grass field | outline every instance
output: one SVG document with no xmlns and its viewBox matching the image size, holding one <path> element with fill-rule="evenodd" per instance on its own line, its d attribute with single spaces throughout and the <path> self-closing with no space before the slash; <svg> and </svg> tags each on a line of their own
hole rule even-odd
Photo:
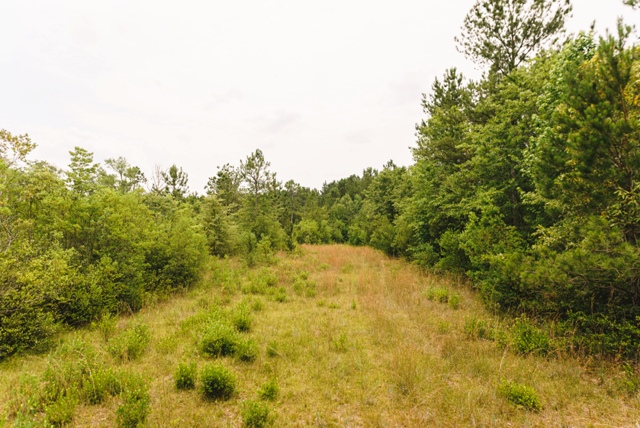
<svg viewBox="0 0 640 428">
<path fill-rule="evenodd" d="M 469 289 L 453 280 L 427 275 L 403 261 L 393 260 L 372 249 L 333 245 L 303 247 L 297 254 L 277 256 L 272 265 L 248 269 L 236 260 L 214 260 L 198 287 L 166 300 L 153 303 L 136 315 L 98 322 L 94 327 L 62 335 L 59 344 L 47 354 L 20 356 L 0 364 L 0 426 L 26 427 L 53 424 L 83 427 L 137 426 L 164 427 L 314 426 L 319 427 L 417 427 L 444 426 L 635 427 L 640 420 L 640 383 L 636 368 L 590 358 L 577 358 L 555 351 L 552 341 L 526 320 L 503 322 L 486 311 Z M 235 380 L 233 391 L 218 398 L 206 398 L 202 373 L 210 366 L 224 366 Z M 183 389 L 176 388 L 177 369 L 182 364 Z"/>
</svg>

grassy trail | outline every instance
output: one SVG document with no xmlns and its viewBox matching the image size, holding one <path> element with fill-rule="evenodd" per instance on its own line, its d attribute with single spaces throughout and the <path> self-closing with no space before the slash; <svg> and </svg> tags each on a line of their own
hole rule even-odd
<svg viewBox="0 0 640 428">
<path fill-rule="evenodd" d="M 62 337 L 61 342 L 78 341 L 89 344 L 112 368 L 142 375 L 149 384 L 150 408 L 144 427 L 242 427 L 244 402 L 259 400 L 258 392 L 268 381 L 278 385 L 278 396 L 266 403 L 276 426 L 357 427 L 497 426 L 628 427 L 640 422 L 640 397 L 631 378 L 618 368 L 596 361 L 533 355 L 523 356 L 485 337 L 476 326 L 500 326 L 467 289 L 453 282 L 425 275 L 402 261 L 392 260 L 371 249 L 332 245 L 304 247 L 299 255 L 280 255 L 272 266 L 248 269 L 233 261 L 214 261 L 202 284 L 183 295 L 150 306 L 134 316 L 119 319 L 114 335 L 132 325 L 147 325 L 150 341 L 141 357 L 120 361 L 104 350 L 109 348 L 99 329 L 78 331 Z M 250 363 L 234 357 L 210 358 L 201 353 L 202 320 L 215 311 L 232 315 L 239 307 L 251 309 L 249 332 L 236 333 L 241 338 L 252 338 L 259 353 Z M 196 363 L 199 368 L 213 362 L 223 364 L 237 377 L 236 392 L 228 401 L 203 400 L 198 390 L 177 391 L 173 375 L 181 362 Z M 44 355 L 16 357 L 0 365 L 0 425 L 15 426 L 17 404 L 25 402 L 15 388 L 28 373 L 38 378 L 55 359 Z M 79 401 L 68 426 L 116 426 L 116 414 L 122 398 L 114 395 L 95 406 Z M 528 385 L 540 399 L 541 410 L 537 411 L 513 404 L 515 392 L 504 392 L 507 384 Z M 33 419 L 41 422 L 45 411 L 38 409 Z"/>
</svg>

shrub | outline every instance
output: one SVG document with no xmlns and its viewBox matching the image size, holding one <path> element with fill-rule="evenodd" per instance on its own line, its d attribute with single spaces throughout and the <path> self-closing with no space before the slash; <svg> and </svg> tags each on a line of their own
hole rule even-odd
<svg viewBox="0 0 640 428">
<path fill-rule="evenodd" d="M 72 421 L 78 401 L 76 394 L 69 394 L 46 406 L 45 407 L 45 420 L 48 425 L 57 427 L 66 425 Z"/>
<path fill-rule="evenodd" d="M 238 340 L 237 334 L 232 326 L 222 320 L 215 320 L 208 323 L 202 336 L 200 344 L 201 351 L 206 355 L 214 357 L 226 356 L 234 354 L 237 346 Z"/>
<path fill-rule="evenodd" d="M 272 401 L 276 399 L 279 393 L 279 387 L 277 381 L 275 377 L 273 377 L 267 382 L 261 386 L 258 392 L 258 396 L 262 399 Z"/>
<path fill-rule="evenodd" d="M 194 389 L 196 384 L 197 374 L 197 368 L 196 363 L 187 364 L 185 363 L 180 363 L 174 375 L 175 385 L 177 389 L 182 390 Z"/>
<path fill-rule="evenodd" d="M 119 361 L 129 361 L 137 359 L 143 354 L 149 344 L 150 338 L 149 330 L 147 326 L 143 324 L 139 324 L 126 330 L 121 334 L 110 339 L 107 343 L 107 351 L 112 357 Z"/>
<path fill-rule="evenodd" d="M 274 423 L 273 418 L 270 413 L 270 409 L 265 403 L 257 401 L 244 401 L 242 408 L 242 412 L 243 426 L 249 428 L 261 428 L 270 426 Z"/>
<path fill-rule="evenodd" d="M 279 287 L 274 294 L 274 299 L 278 302 L 282 303 L 286 301 L 287 299 L 286 293 L 286 289 L 283 287 Z"/>
<path fill-rule="evenodd" d="M 511 344 L 515 352 L 526 355 L 534 353 L 542 355 L 548 353 L 551 347 L 551 340 L 545 332 L 534 326 L 528 318 L 524 317 L 517 318 L 511 330 Z"/>
<path fill-rule="evenodd" d="M 245 305 L 241 304 L 234 309 L 231 314 L 231 320 L 234 326 L 238 331 L 242 332 L 246 332 L 250 331 L 253 322 L 253 318 L 249 308 Z"/>
<path fill-rule="evenodd" d="M 450 308 L 455 309 L 459 309 L 460 305 L 460 295 L 457 293 L 453 293 L 449 295 L 448 300 L 448 304 Z"/>
<path fill-rule="evenodd" d="M 115 333 L 117 321 L 117 317 L 116 317 L 109 313 L 105 313 L 107 314 L 103 314 L 99 321 L 92 323 L 92 327 L 98 330 L 105 344 Z"/>
<path fill-rule="evenodd" d="M 148 391 L 148 387 L 139 378 L 129 384 L 122 394 L 122 403 L 116 411 L 118 426 L 124 428 L 135 428 L 140 424 L 144 423 L 150 411 L 149 407 L 150 403 L 150 397 Z"/>
<path fill-rule="evenodd" d="M 527 410 L 540 411 L 542 407 L 540 399 L 535 389 L 525 385 L 514 382 L 509 382 L 503 380 L 498 388 L 498 393 L 506 398 L 510 402 L 517 406 Z"/>
<path fill-rule="evenodd" d="M 201 382 L 200 387 L 200 391 L 204 398 L 212 400 L 225 400 L 231 398 L 235 392 L 236 382 L 235 376 L 227 369 L 225 367 L 217 365 L 209 365 L 204 367 L 200 374 L 200 378 Z"/>
<path fill-rule="evenodd" d="M 253 362 L 257 357 L 259 352 L 257 345 L 253 339 L 246 339 L 248 340 L 239 341 L 236 346 L 235 352 L 235 356 L 241 361 L 246 362 Z"/>
<path fill-rule="evenodd" d="M 118 376 L 109 368 L 99 368 L 93 372 L 91 376 L 84 379 L 82 385 L 82 389 L 83 399 L 90 404 L 98 404 L 104 401 L 107 396 L 116 396 L 122 392 L 122 383 Z"/>
</svg>

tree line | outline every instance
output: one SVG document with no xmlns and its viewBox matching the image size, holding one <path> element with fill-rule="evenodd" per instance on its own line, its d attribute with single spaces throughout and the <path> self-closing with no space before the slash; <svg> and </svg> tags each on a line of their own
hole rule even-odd
<svg viewBox="0 0 640 428">
<path fill-rule="evenodd" d="M 640 231 L 640 84 L 640 46 L 632 41 L 632 30 L 621 21 L 616 31 L 597 38 L 591 31 L 564 37 L 564 21 L 571 11 L 569 0 L 481 0 L 467 13 L 457 49 L 486 70 L 480 80 L 470 81 L 454 68 L 444 71 L 421 101 L 426 118 L 417 125 L 413 165 L 400 168 L 390 161 L 379 170 L 371 168 L 312 190 L 292 181 L 280 182 L 259 148 L 236 165 L 221 165 L 207 183 L 205 196 L 189 193 L 188 176 L 181 168 L 157 169 L 149 180 L 124 158 L 108 159 L 100 166 L 86 150 L 75 148 L 67 170 L 26 159 L 34 145 L 27 136 L 0 132 L 0 359 L 23 349 L 44 346 L 57 330 L 89 323 L 108 313 L 136 311 L 149 301 L 195 282 L 207 256 L 240 256 L 249 264 L 269 262 L 275 251 L 294 249 L 297 244 L 342 243 L 373 246 L 392 256 L 403 257 L 427 269 L 467 276 L 490 309 L 507 314 L 524 314 L 551 323 L 557 335 L 565 337 L 567 346 L 588 352 L 634 358 L 640 357 L 640 253 L 638 242 Z"/>
</svg>

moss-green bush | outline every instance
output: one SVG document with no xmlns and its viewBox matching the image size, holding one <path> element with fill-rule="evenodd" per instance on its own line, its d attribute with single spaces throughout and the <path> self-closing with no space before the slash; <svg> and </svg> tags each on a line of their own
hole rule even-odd
<svg viewBox="0 0 640 428">
<path fill-rule="evenodd" d="M 200 392 L 204 398 L 211 400 L 226 400 L 232 397 L 235 392 L 236 386 L 236 378 L 228 369 L 223 366 L 217 365 L 207 365 L 200 371 Z"/>
<path fill-rule="evenodd" d="M 542 407 L 541 401 L 535 389 L 523 384 L 502 380 L 498 388 L 498 393 L 504 397 L 513 404 L 524 409 L 534 411 L 540 411 Z"/>
</svg>

